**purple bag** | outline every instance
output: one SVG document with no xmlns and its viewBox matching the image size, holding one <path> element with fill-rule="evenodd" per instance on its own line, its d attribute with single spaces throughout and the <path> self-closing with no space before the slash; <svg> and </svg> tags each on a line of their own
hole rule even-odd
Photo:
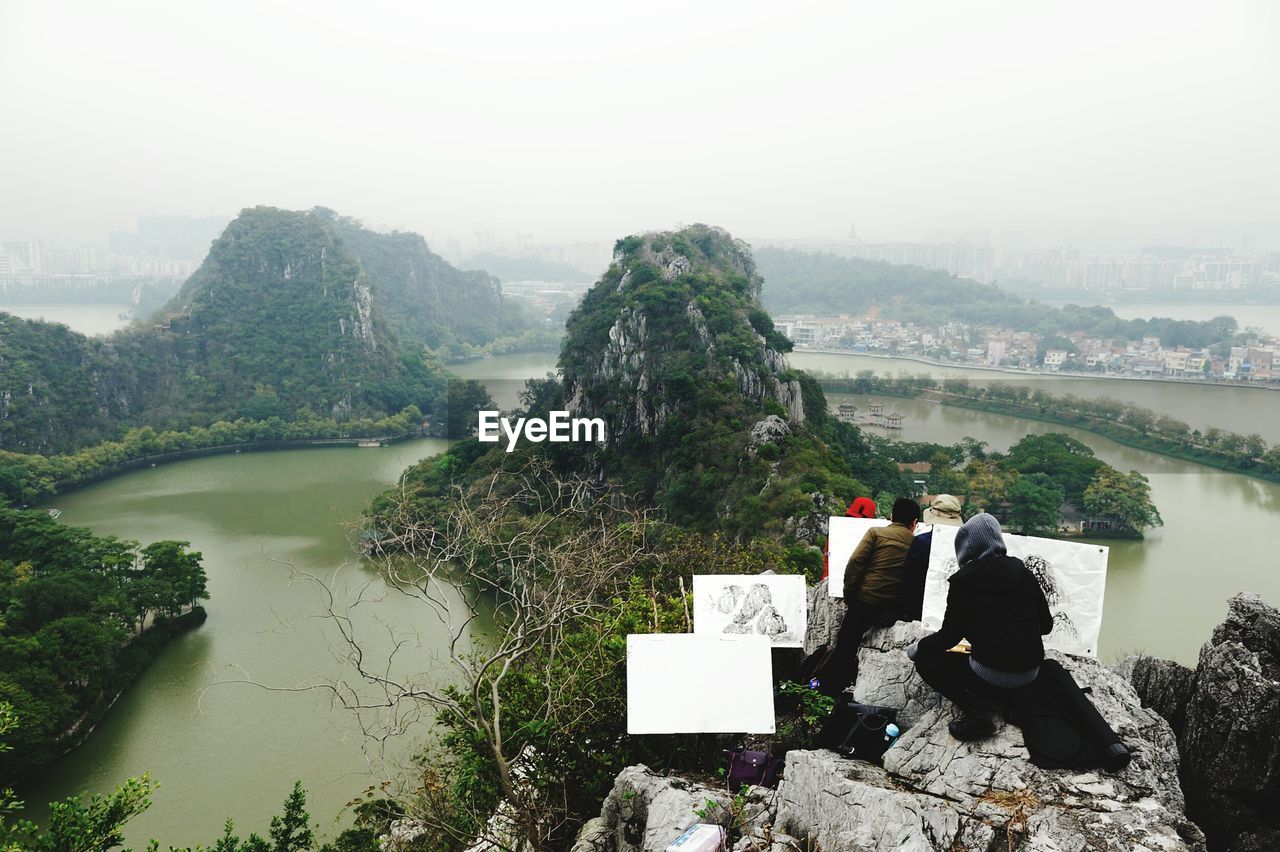
<svg viewBox="0 0 1280 852">
<path fill-rule="evenodd" d="M 726 779 L 728 788 L 731 792 L 739 790 L 742 785 L 754 785 L 772 788 L 776 786 L 778 773 L 782 765 L 782 759 L 770 756 L 767 752 L 750 750 L 725 751 L 729 758 L 729 765 Z"/>
</svg>

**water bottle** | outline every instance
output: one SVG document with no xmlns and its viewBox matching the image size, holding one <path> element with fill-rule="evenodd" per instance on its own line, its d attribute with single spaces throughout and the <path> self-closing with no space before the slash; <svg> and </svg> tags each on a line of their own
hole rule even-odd
<svg viewBox="0 0 1280 852">
<path fill-rule="evenodd" d="M 886 749 L 891 748 L 895 743 L 900 734 L 900 729 L 895 723 L 890 723 L 885 726 L 884 733 L 885 733 Z"/>
</svg>

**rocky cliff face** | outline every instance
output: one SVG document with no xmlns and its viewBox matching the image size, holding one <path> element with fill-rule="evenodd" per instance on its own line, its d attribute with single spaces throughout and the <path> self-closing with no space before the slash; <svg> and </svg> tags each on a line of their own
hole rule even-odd
<svg viewBox="0 0 1280 852">
<path fill-rule="evenodd" d="M 1201 650 L 1197 667 L 1193 670 L 1167 660 L 1133 657 L 1117 667 L 1130 678 L 1144 705 L 1157 711 L 1172 724 L 1182 755 L 1181 778 L 1189 815 L 1204 829 L 1213 852 L 1257 852 L 1280 849 L 1280 612 L 1253 595 L 1237 595 L 1230 600 L 1228 615 Z"/>
<path fill-rule="evenodd" d="M 956 742 L 945 729 L 953 709 L 920 681 L 903 649 L 924 633 L 919 623 L 903 624 L 868 634 L 860 651 L 860 671 L 854 694 L 860 701 L 904 708 L 900 718 L 907 729 L 886 755 L 883 767 L 846 759 L 826 750 L 792 751 L 787 756 L 784 778 L 776 792 L 754 789 L 741 809 L 723 791 L 699 787 L 685 780 L 659 777 L 638 766 L 624 771 L 597 819 L 582 832 L 576 852 L 634 852 L 663 849 L 682 827 L 695 820 L 693 803 L 713 820 L 733 827 L 734 850 L 818 850 L 978 852 L 1028 850 L 1205 850 L 1203 834 L 1185 815 L 1183 796 L 1177 781 L 1178 753 L 1172 730 L 1160 715 L 1143 707 L 1130 683 L 1121 675 L 1092 661 L 1054 655 L 1073 675 L 1134 753 L 1132 764 L 1118 774 L 1039 769 L 1030 762 L 1019 729 L 1004 724 L 992 739 L 971 744 Z M 812 598 L 811 641 L 816 644 L 839 624 L 840 606 L 820 585 Z M 707 808 L 704 799 L 728 803 Z"/>
<path fill-rule="evenodd" d="M 804 420 L 803 397 L 799 383 L 790 373 L 783 351 L 790 347 L 759 306 L 760 281 L 747 247 L 718 228 L 695 226 L 678 232 L 654 233 L 619 241 L 613 264 L 570 320 L 562 365 L 569 408 L 581 416 L 604 417 L 614 438 L 655 435 L 669 419 L 694 408 L 710 388 L 718 384 L 757 404 L 772 403 L 794 425 Z"/>
<path fill-rule="evenodd" d="M 423 236 L 406 232 L 376 233 L 365 228 L 357 221 L 320 207 L 310 214 L 326 222 L 367 274 L 372 286 L 372 293 L 388 326 L 407 345 L 424 346 L 447 353 L 464 352 L 468 346 L 482 346 L 501 337 L 518 335 L 539 327 L 513 303 L 504 299 L 499 281 L 482 271 L 461 271 L 430 250 Z"/>
</svg>

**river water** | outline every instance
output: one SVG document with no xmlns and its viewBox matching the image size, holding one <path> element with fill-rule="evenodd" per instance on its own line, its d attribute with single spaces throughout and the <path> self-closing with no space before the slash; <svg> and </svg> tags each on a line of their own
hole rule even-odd
<svg viewBox="0 0 1280 852">
<path fill-rule="evenodd" d="M 323 611 L 320 587 L 299 578 L 298 571 L 329 577 L 336 569 L 338 596 L 371 580 L 378 589 L 382 582 L 358 561 L 350 537 L 367 501 L 396 480 L 408 464 L 446 449 L 444 440 L 419 440 L 377 449 L 329 448 L 218 455 L 132 472 L 53 499 L 64 523 L 146 542 L 164 538 L 188 540 L 203 554 L 211 598 L 205 625 L 171 642 L 81 747 L 21 787 L 19 796 L 33 804 L 28 816 L 43 818 L 40 804 L 82 791 L 106 792 L 122 779 L 148 771 L 161 783 L 152 808 L 128 826 L 128 841 L 140 849 L 151 836 L 167 845 L 212 844 L 227 816 L 234 816 L 243 830 L 263 832 L 297 778 L 307 787 L 311 812 L 326 830 L 343 805 L 383 772 L 400 769 L 420 739 L 404 736 L 381 755 L 362 738 L 354 715 L 332 708 L 326 694 L 277 692 L 223 681 L 251 679 L 269 687 L 294 687 L 341 674 L 333 629 L 315 616 Z M 423 646 L 409 653 L 417 669 L 428 672 L 442 664 L 431 651 L 441 635 L 433 620 L 407 597 L 391 596 L 377 604 L 375 615 L 396 626 L 424 630 Z M 369 619 L 356 619 L 364 638 L 378 643 L 381 629 Z"/>
<path fill-rule="evenodd" d="M 426 731 L 403 738 L 381 756 L 368 754 L 353 718 L 320 695 L 277 692 L 217 682 L 246 676 L 273 686 L 292 686 L 336 673 L 333 636 L 314 617 L 322 604 L 316 587 L 296 579 L 290 567 L 326 574 L 343 565 L 345 586 L 375 578 L 354 561 L 349 528 L 365 504 L 415 460 L 444 450 L 442 441 L 422 440 L 382 449 L 294 450 L 208 457 L 127 474 L 55 499 L 65 522 L 144 541 L 166 538 L 189 539 L 203 554 L 212 596 L 206 625 L 171 643 L 81 748 L 19 790 L 33 804 L 81 791 L 104 792 L 125 777 L 149 770 L 162 784 L 152 809 L 130 826 L 128 840 L 137 846 L 153 835 L 166 844 L 210 843 L 229 814 L 240 820 L 241 834 L 263 829 L 297 777 L 307 785 L 311 812 L 331 835 L 333 814 L 381 773 L 401 768 Z M 1234 592 L 1251 590 L 1280 603 L 1280 576 L 1259 554 L 1258 537 L 1276 528 L 1280 515 L 1280 487 L 1121 446 L 1089 433 L 920 401 L 885 400 L 906 417 L 901 439 L 952 442 L 967 434 L 1002 450 L 1027 433 L 1063 430 L 1085 442 L 1114 467 L 1145 472 L 1166 525 L 1141 542 L 1112 542 L 1100 656 L 1107 662 L 1139 650 L 1191 663 Z M 506 355 L 453 367 L 459 374 L 492 382 L 495 397 L 508 395 L 522 376 L 540 376 L 554 367 L 554 355 Z M 431 652 L 431 625 L 421 609 L 404 599 L 388 598 L 375 611 L 386 623 L 428 631 L 411 662 L 426 671 L 441 663 Z M 1154 385 L 1189 410 L 1219 405 L 1225 392 L 1250 400 L 1272 397 L 1259 391 Z M 797 356 L 796 366 L 812 366 L 810 356 Z"/>
<path fill-rule="evenodd" d="M 878 375 L 928 375 L 934 377 L 963 377 L 975 384 L 997 382 L 1042 388 L 1056 395 L 1072 394 L 1082 398 L 1095 399 L 1105 397 L 1131 402 L 1171 416 L 1201 430 L 1211 427 L 1247 434 L 1256 432 L 1272 443 L 1280 442 L 1280 389 L 1128 379 L 1087 378 L 1046 374 L 1031 374 L 978 369 L 959 366 L 937 366 L 907 359 L 854 354 L 795 351 L 789 357 L 791 365 L 802 369 L 853 376 L 864 370 L 871 370 Z"/>
<path fill-rule="evenodd" d="M 127 325 L 131 320 L 119 317 L 123 313 L 130 313 L 135 309 L 129 304 L 71 303 L 53 303 L 49 304 L 36 304 L 0 305 L 0 310 L 27 319 L 36 319 L 63 324 L 80 333 L 92 336 L 103 336 Z"/>
</svg>

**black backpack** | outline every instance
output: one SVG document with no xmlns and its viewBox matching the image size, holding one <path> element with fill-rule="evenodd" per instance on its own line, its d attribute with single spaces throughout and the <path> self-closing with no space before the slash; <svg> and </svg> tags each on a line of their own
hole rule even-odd
<svg viewBox="0 0 1280 852">
<path fill-rule="evenodd" d="M 837 703 L 819 735 L 819 747 L 830 749 L 846 757 L 851 757 L 877 764 L 894 740 L 886 731 L 887 725 L 896 723 L 898 710 L 894 708 L 856 703 L 851 695 L 843 694 L 837 699 Z"/>
</svg>

